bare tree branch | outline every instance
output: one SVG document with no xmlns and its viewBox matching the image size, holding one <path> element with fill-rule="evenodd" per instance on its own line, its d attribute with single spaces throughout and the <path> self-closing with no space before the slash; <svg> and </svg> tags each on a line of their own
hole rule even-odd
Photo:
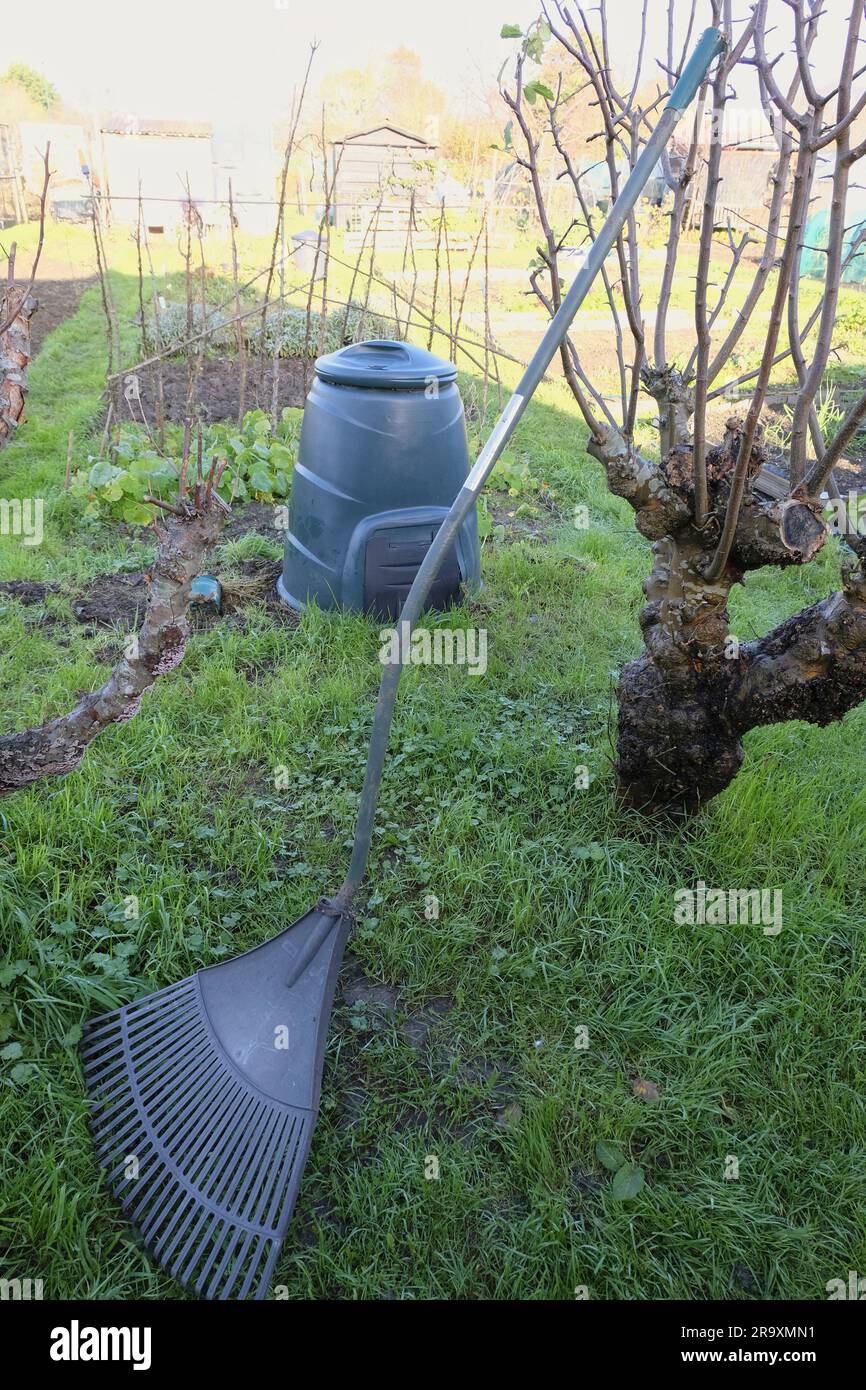
<svg viewBox="0 0 866 1390">
<path fill-rule="evenodd" d="M 850 131 L 844 124 L 836 141 L 836 155 L 831 196 L 824 294 L 817 339 L 810 364 L 802 381 L 791 427 L 790 462 L 789 469 L 792 488 L 797 488 L 804 481 L 806 469 L 806 432 L 809 414 L 823 378 L 831 350 L 842 275 L 841 268 L 844 248 L 845 214 L 850 174 Z M 861 0 L 853 5 L 848 26 L 837 105 L 838 118 L 843 122 L 851 103 L 851 88 L 863 11 Z M 811 129 L 823 107 L 816 107 Z"/>
<path fill-rule="evenodd" d="M 807 175 L 811 156 L 807 141 L 801 141 L 789 218 L 789 231 L 782 257 L 755 390 L 747 415 L 731 486 L 722 532 L 715 552 L 704 572 L 709 583 L 718 579 L 727 563 L 735 535 L 760 417 L 765 399 L 783 315 L 797 243 L 806 210 Z"/>
<path fill-rule="evenodd" d="M 701 528 L 707 523 L 708 493 L 706 467 L 706 433 L 708 374 L 711 335 L 708 314 L 707 297 L 710 261 L 712 253 L 716 204 L 721 175 L 721 157 L 723 145 L 723 125 L 728 83 L 728 63 L 724 55 L 718 61 L 712 86 L 713 100 L 713 121 L 701 225 L 695 297 L 695 326 L 697 345 L 694 403 L 693 481 L 696 525 Z M 716 27 L 721 23 L 722 0 L 713 0 L 713 20 Z M 730 0 L 726 0 L 725 11 L 728 37 L 730 38 Z"/>
</svg>

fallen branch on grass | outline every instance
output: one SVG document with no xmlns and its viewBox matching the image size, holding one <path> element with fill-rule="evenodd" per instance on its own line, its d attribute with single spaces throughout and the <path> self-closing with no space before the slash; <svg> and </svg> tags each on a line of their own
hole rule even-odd
<svg viewBox="0 0 866 1390">
<path fill-rule="evenodd" d="M 216 491 L 226 464 L 214 460 L 205 478 L 199 464 L 195 485 L 189 490 L 185 481 L 189 458 L 189 432 L 187 428 L 183 463 L 176 502 L 168 503 L 149 498 L 166 515 L 153 523 L 157 538 L 157 553 L 150 577 L 148 603 L 141 628 L 128 642 L 125 652 L 106 682 L 97 690 L 82 697 L 71 711 L 35 728 L 0 736 L 0 795 L 8 794 L 45 777 L 62 775 L 77 768 L 90 742 L 112 724 L 128 722 L 138 711 L 142 698 L 158 677 L 174 669 L 182 661 L 189 633 L 187 618 L 192 580 L 201 571 L 206 554 L 217 541 L 229 509 Z"/>
</svg>

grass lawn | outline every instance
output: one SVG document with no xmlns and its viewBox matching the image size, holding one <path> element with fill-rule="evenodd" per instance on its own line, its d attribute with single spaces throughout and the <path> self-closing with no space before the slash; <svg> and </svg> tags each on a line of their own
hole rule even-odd
<svg viewBox="0 0 866 1390">
<path fill-rule="evenodd" d="M 649 556 L 626 507 L 607 494 L 566 391 L 555 381 L 541 389 L 520 427 L 514 448 L 555 491 L 560 516 L 484 546 L 484 591 L 445 621 L 487 627 L 490 665 L 482 678 L 454 668 L 411 668 L 404 677 L 382 794 L 369 882 L 331 1032 L 319 1129 L 274 1286 L 291 1297 L 569 1299 L 584 1285 L 593 1299 L 824 1298 L 826 1281 L 866 1268 L 863 890 L 866 855 L 866 717 L 861 709 L 825 732 L 794 724 L 749 735 L 746 766 L 734 785 L 689 827 L 664 834 L 617 808 L 610 769 L 615 670 L 640 648 L 636 618 Z M 0 1243 L 3 1275 L 44 1279 L 45 1298 L 173 1298 L 185 1295 L 152 1265 L 104 1190 L 89 1142 L 76 1044 L 82 1020 L 270 937 L 343 878 L 380 669 L 378 623 L 311 610 L 295 632 L 253 608 L 195 634 L 181 667 L 158 683 L 135 720 L 96 741 L 78 772 L 0 803 L 0 1058 Z M 38 548 L 0 537 L 1 577 L 57 581 L 43 611 L 0 595 L 3 730 L 38 722 L 105 678 L 107 634 L 75 622 L 70 598 L 99 572 L 142 566 L 147 545 L 103 526 L 84 526 L 61 492 L 68 430 L 82 438 L 98 417 L 106 351 L 97 291 L 87 292 L 76 315 L 53 333 L 32 368 L 28 423 L 0 461 L 0 495 L 47 497 L 46 541 Z M 713 887 L 783 889 L 784 928 L 677 926 L 674 893 L 701 880 Z M 832 588 L 838 567 L 835 551 L 802 574 L 757 574 L 737 596 L 733 629 L 746 638 Z M 595 1151 L 600 1139 L 616 1144 L 646 1177 L 635 1198 L 622 1202 Z M 577 503 L 590 508 L 588 531 L 568 524 Z M 655 1100 L 635 1094 L 639 1079 L 659 1087 Z"/>
</svg>

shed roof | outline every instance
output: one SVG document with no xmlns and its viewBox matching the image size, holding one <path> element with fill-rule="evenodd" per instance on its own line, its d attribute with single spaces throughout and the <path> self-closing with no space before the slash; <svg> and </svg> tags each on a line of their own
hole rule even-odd
<svg viewBox="0 0 866 1390">
<path fill-rule="evenodd" d="M 353 133 L 333 142 L 336 145 L 344 145 L 365 139 L 371 135 L 388 134 L 398 139 L 384 139 L 376 143 L 386 145 L 401 145 L 407 143 L 426 149 L 435 149 L 436 146 L 427 141 L 423 137 L 403 130 L 393 125 L 385 123 L 366 130 Z"/>
</svg>

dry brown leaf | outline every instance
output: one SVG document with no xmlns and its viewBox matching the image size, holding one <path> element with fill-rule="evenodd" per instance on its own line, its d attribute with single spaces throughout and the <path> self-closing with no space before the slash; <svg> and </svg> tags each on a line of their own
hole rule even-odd
<svg viewBox="0 0 866 1390">
<path fill-rule="evenodd" d="M 654 1101 L 658 1099 L 660 1094 L 660 1089 L 657 1083 L 638 1077 L 632 1078 L 632 1086 L 633 1094 L 638 1098 L 647 1101 Z"/>
</svg>

